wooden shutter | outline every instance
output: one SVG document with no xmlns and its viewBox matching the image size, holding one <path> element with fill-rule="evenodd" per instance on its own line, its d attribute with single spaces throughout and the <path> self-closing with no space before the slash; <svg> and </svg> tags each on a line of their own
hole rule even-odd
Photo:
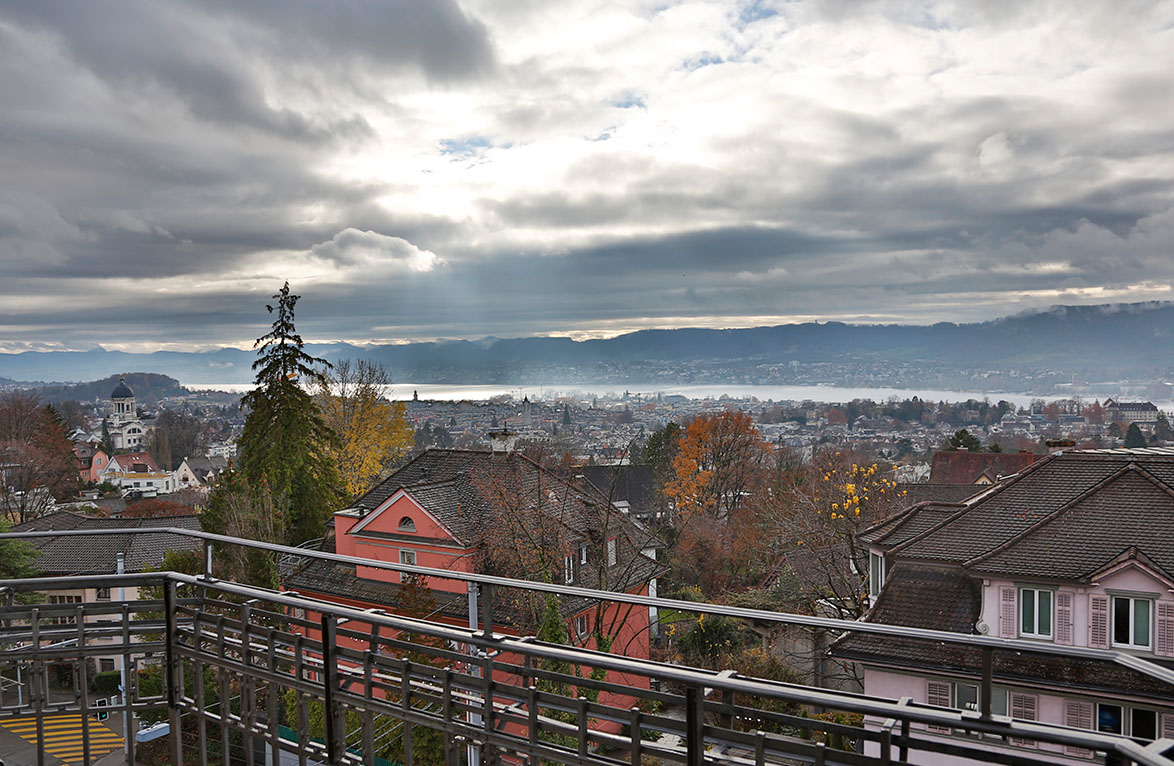
<svg viewBox="0 0 1174 766">
<path fill-rule="evenodd" d="M 927 704 L 947 708 L 952 707 L 952 684 L 948 682 L 932 681 L 927 681 Z M 929 731 L 943 733 L 950 733 L 950 727 L 930 725 L 926 727 Z"/>
<path fill-rule="evenodd" d="M 1093 729 L 1093 703 L 1071 700 L 1064 700 L 1064 723 L 1066 727 L 1089 730 Z M 1065 744 L 1064 749 L 1064 754 L 1082 757 L 1091 757 L 1094 753 L 1087 749 Z"/>
<path fill-rule="evenodd" d="M 1159 725 L 1159 737 L 1163 739 L 1174 739 L 1174 714 L 1161 714 Z"/>
<path fill-rule="evenodd" d="M 1163 656 L 1174 656 L 1174 601 L 1158 601 L 1156 605 L 1156 637 L 1155 648 L 1156 654 Z"/>
<path fill-rule="evenodd" d="M 1091 595 L 1089 599 L 1089 646 L 1092 648 L 1105 649 L 1109 648 L 1109 598 L 1105 596 Z"/>
<path fill-rule="evenodd" d="M 1064 645 L 1073 645 L 1073 594 L 1068 591 L 1058 591 L 1055 596 L 1056 602 L 1056 622 L 1055 629 L 1056 643 Z"/>
<path fill-rule="evenodd" d="M 1037 707 L 1038 699 L 1036 695 L 1013 692 L 1009 692 L 1009 713 L 1012 718 L 1027 721 L 1037 721 Z M 1027 747 L 1036 747 L 1036 741 L 1032 739 L 1017 738 L 1013 737 L 1009 741 L 1015 745 Z"/>
<path fill-rule="evenodd" d="M 1002 586 L 1000 590 L 1000 621 L 999 636 L 1006 638 L 1015 638 L 1017 634 L 1016 626 L 1017 620 L 1017 589 L 1012 586 Z"/>
</svg>

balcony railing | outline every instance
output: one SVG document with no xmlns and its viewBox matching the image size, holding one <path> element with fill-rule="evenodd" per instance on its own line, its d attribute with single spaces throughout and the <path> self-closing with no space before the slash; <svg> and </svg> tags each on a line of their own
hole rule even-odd
<svg viewBox="0 0 1174 766">
<path fill-rule="evenodd" d="M 1113 661 L 1174 685 L 1174 673 L 1132 655 L 670 600 L 378 562 L 173 529 L 143 530 L 133 534 L 165 532 L 201 538 L 205 543 L 205 574 L 154 573 L 0 581 L 0 679 L 0 725 L 19 719 L 38 744 L 38 766 L 48 763 L 45 741 L 60 716 L 80 716 L 79 757 L 87 763 L 103 753 L 88 679 L 95 658 L 113 658 L 125 669 L 123 691 L 106 711 L 113 721 L 167 721 L 171 762 L 226 763 L 373 764 L 381 754 L 401 764 L 461 766 L 548 762 L 580 766 L 632 764 L 896 764 L 948 755 L 1007 764 L 1054 763 L 1057 753 L 996 744 L 1029 743 L 1081 749 L 1102 762 L 1171 766 L 1172 740 L 1142 743 L 1122 736 L 1000 717 L 990 711 L 991 657 L 1000 652 L 1040 652 Z M 981 710 L 962 711 L 759 679 L 552 644 L 495 631 L 492 591 L 501 588 L 800 626 L 832 633 L 854 630 L 981 648 L 985 659 Z M 457 626 L 342 605 L 215 579 L 211 564 L 212 545 L 241 545 L 273 552 L 468 581 L 469 626 Z M 77 604 L 24 603 L 23 594 L 101 587 L 139 593 L 134 600 Z M 123 723 L 127 764 L 136 762 L 134 727 Z M 66 667 L 71 688 L 51 689 L 49 671 Z M 71 534 L 56 532 L 9 535 L 23 537 Z"/>
</svg>

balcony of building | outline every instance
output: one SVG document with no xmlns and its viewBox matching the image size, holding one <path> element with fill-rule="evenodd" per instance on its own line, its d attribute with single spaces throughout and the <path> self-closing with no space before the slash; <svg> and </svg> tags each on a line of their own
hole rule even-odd
<svg viewBox="0 0 1174 766">
<path fill-rule="evenodd" d="M 141 530 L 133 534 L 172 533 L 204 540 L 204 572 L 196 575 L 168 572 L 0 581 L 0 733 L 18 736 L 31 745 L 36 764 L 140 762 L 143 748 L 166 748 L 166 759 L 175 764 L 377 764 L 468 766 L 512 764 L 743 766 L 774 764 L 898 764 L 958 758 L 1005 764 L 1057 763 L 1062 752 L 1092 762 L 1171 766 L 1172 741 L 1141 742 L 1117 735 L 1007 718 L 991 711 L 992 659 L 999 653 L 1041 652 L 1106 659 L 1174 685 L 1172 672 L 1131 655 L 728 607 L 351 559 L 320 551 L 287 548 L 179 529 Z M 985 657 L 980 704 L 962 710 L 743 676 L 539 641 L 504 629 L 493 610 L 502 592 L 592 600 L 786 625 L 833 636 L 849 629 L 977 648 Z M 212 546 L 245 546 L 281 557 L 311 557 L 460 580 L 468 585 L 466 624 L 406 618 L 384 610 L 362 609 L 215 578 Z M 120 684 L 112 694 L 91 693 L 91 676 L 105 667 L 114 667 Z M 50 601 L 33 595 L 100 590 L 109 600 Z M 54 739 L 71 722 L 68 742 Z"/>
</svg>

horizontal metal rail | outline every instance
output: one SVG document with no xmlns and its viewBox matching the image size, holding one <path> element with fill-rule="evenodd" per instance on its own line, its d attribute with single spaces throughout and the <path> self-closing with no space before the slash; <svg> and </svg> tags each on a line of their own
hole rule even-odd
<svg viewBox="0 0 1174 766">
<path fill-rule="evenodd" d="M 1174 687 L 1174 670 L 1125 652 L 1052 644 L 884 624 L 752 609 L 704 602 L 695 602 L 586 588 L 388 562 L 244 539 L 181 528 L 160 527 L 128 530 L 74 530 L 9 533 L 0 535 L 0 539 L 31 539 L 60 536 L 172 534 L 203 540 L 206 544 L 217 543 L 325 561 L 446 579 L 469 583 L 564 596 L 572 596 L 609 602 L 645 606 L 698 614 L 717 615 L 776 624 L 792 625 L 838 633 L 853 632 L 952 644 L 1011 653 L 1023 652 L 1111 662 L 1168 684 Z M 205 552 L 205 568 L 210 567 L 211 557 Z"/>
<path fill-rule="evenodd" d="M 1011 749 L 996 754 L 966 740 L 945 741 L 926 735 L 926 726 L 1084 749 L 1149 766 L 1170 766 L 1159 744 L 1148 747 L 1115 735 L 1016 720 L 700 670 L 408 618 L 199 576 L 156 572 L 145 575 L 38 578 L 0 582 L 10 596 L 0 608 L 0 670 L 20 663 L 37 677 L 37 692 L 19 706 L 0 704 L 0 717 L 31 714 L 42 728 L 48 716 L 74 711 L 89 720 L 88 696 L 79 689 L 72 700 L 52 702 L 44 685 L 45 668 L 70 658 L 83 681 L 88 658 L 139 651 L 165 655 L 166 696 L 140 698 L 134 690 L 114 712 L 128 714 L 167 711 L 175 733 L 173 760 L 197 751 L 203 764 L 226 752 L 250 761 L 255 750 L 295 752 L 302 762 L 362 763 L 373 757 L 375 728 L 399 721 L 402 747 L 411 752 L 413 729 L 437 731 L 449 740 L 475 749 L 485 765 L 504 754 L 580 766 L 613 766 L 619 762 L 609 750 L 625 751 L 635 764 L 645 756 L 695 766 L 705 763 L 744 766 L 786 762 L 860 764 L 905 763 L 909 752 L 959 755 L 1010 764 L 1040 763 L 1046 754 Z M 100 584 L 127 585 L 160 587 L 164 597 L 120 604 L 119 622 L 100 629 L 128 637 L 114 646 L 93 644 L 87 616 L 112 614 L 110 605 L 19 605 L 11 595 Z M 798 713 L 814 707 L 898 723 L 882 730 L 808 718 Z M 875 758 L 826 746 L 833 736 L 870 744 L 882 754 Z M 684 720 L 641 709 L 641 700 L 685 709 Z M 312 742 L 306 722 L 322 709 L 327 735 Z M 40 625 L 67 612 L 77 618 L 76 626 Z M 439 639 L 439 647 L 405 640 L 404 633 Z M 461 755 L 446 744 L 446 763 L 458 766 Z M 654 678 L 676 691 L 651 691 L 647 682 Z M 68 634 L 78 639 L 70 646 L 49 647 Z M 292 738 L 277 726 L 281 720 L 295 724 Z M 348 737 L 348 720 L 357 716 L 356 737 Z"/>
</svg>

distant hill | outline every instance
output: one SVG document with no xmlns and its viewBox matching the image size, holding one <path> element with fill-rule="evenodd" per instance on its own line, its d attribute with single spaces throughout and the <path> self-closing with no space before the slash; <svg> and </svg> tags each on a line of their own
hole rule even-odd
<svg viewBox="0 0 1174 766">
<path fill-rule="evenodd" d="M 309 351 L 330 360 L 364 358 L 384 364 L 396 380 L 423 383 L 527 383 L 542 380 L 561 383 L 696 382 L 872 384 L 908 387 L 951 383 L 989 390 L 1007 390 L 1019 380 L 1032 379 L 1033 386 L 1062 384 L 1066 381 L 1146 381 L 1169 377 L 1174 366 L 1174 303 L 1153 302 L 1094 306 L 1064 306 L 972 324 L 941 323 L 927 326 L 808 323 L 732 330 L 689 329 L 640 331 L 604 340 L 576 341 L 564 338 L 494 339 L 361 347 L 341 343 L 310 346 Z M 0 376 L 20 380 L 84 380 L 114 375 L 123 370 L 149 370 L 189 383 L 251 383 L 252 350 L 226 349 L 199 353 L 165 352 L 134 354 L 99 349 L 85 352 L 30 352 L 0 356 Z"/>
<path fill-rule="evenodd" d="M 136 402 L 141 405 L 152 406 L 164 398 L 190 393 L 175 379 L 165 375 L 153 373 L 127 372 L 90 382 L 74 384 L 53 384 L 37 386 L 35 390 L 46 401 L 54 404 L 66 400 L 75 400 L 83 402 L 89 402 L 99 399 L 106 402 L 122 377 L 135 393 Z"/>
</svg>

